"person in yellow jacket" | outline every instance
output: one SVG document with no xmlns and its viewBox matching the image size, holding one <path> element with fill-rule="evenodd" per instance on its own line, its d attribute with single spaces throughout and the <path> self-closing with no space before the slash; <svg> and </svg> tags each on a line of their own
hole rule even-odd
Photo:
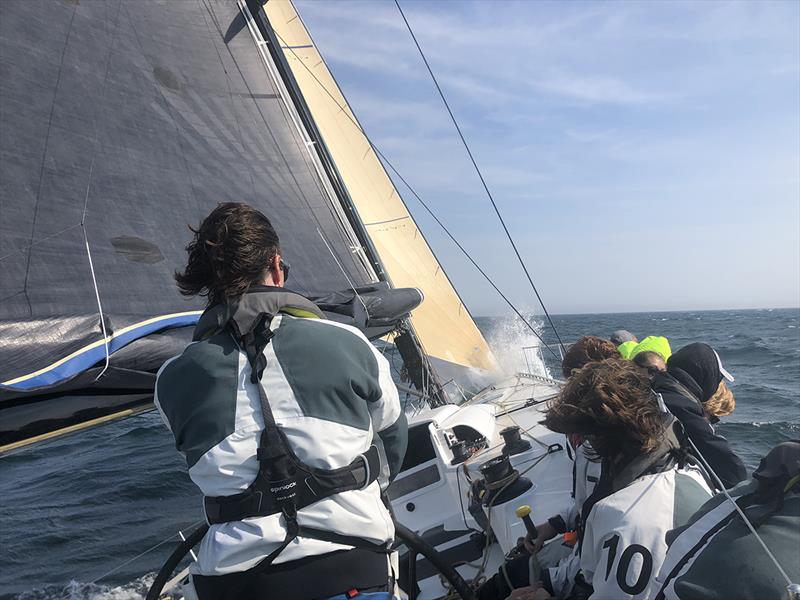
<svg viewBox="0 0 800 600">
<path fill-rule="evenodd" d="M 658 336 L 649 336 L 645 338 L 640 342 L 636 336 L 628 331 L 624 330 L 617 330 L 610 336 L 610 341 L 617 346 L 617 350 L 623 358 L 632 360 L 638 354 L 645 352 L 655 352 L 660 355 L 666 362 L 672 354 L 669 342 L 666 337 Z"/>
<path fill-rule="evenodd" d="M 630 350 L 629 354 L 626 358 L 633 360 L 638 354 L 645 352 L 654 352 L 660 355 L 667 362 L 672 353 L 668 339 L 661 336 L 648 336 L 633 346 Z"/>
</svg>

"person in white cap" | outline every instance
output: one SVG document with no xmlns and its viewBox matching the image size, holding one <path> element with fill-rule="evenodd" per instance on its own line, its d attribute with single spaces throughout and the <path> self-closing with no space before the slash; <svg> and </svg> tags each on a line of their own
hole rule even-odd
<svg viewBox="0 0 800 600">
<path fill-rule="evenodd" d="M 717 433 L 712 425 L 720 419 L 705 408 L 724 386 L 723 392 L 733 397 L 724 384 L 734 380 L 733 376 L 724 368 L 716 351 L 707 344 L 698 342 L 687 345 L 673 354 L 667 362 L 667 371 L 654 373 L 652 377 L 652 389 L 660 395 L 667 408 L 681 423 L 689 439 L 715 472 L 727 489 L 746 479 L 747 474 L 744 464 L 731 447 L 727 439 Z"/>
</svg>

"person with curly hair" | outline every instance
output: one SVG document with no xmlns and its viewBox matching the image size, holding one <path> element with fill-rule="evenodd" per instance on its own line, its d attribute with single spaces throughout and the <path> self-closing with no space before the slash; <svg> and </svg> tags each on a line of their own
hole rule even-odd
<svg viewBox="0 0 800 600">
<path fill-rule="evenodd" d="M 620 358 L 620 355 L 615 345 L 610 341 L 594 336 L 584 336 L 571 345 L 563 357 L 561 366 L 563 375 L 565 379 L 569 379 L 573 372 L 580 369 L 589 362 L 598 361 L 613 358 Z"/>
<path fill-rule="evenodd" d="M 538 582 L 525 581 L 525 569 L 506 567 L 506 573 L 517 576 L 511 582 L 514 588 L 524 588 L 515 596 L 539 599 L 573 596 L 596 599 L 644 599 L 667 551 L 666 532 L 680 526 L 712 495 L 700 471 L 684 462 L 685 456 L 673 427 L 675 419 L 665 411 L 652 393 L 648 373 L 629 361 L 609 359 L 587 364 L 573 375 L 548 410 L 544 424 L 551 430 L 569 435 L 580 435 L 589 441 L 593 452 L 602 463 L 600 480 L 582 506 L 583 519 L 579 532 L 577 550 L 580 572 L 568 592 L 553 589 L 548 570 L 542 570 L 542 580 Z M 500 578 L 493 580 L 495 598 L 507 598 L 513 590 L 501 586 Z M 491 596 L 483 594 L 479 598 L 488 600 Z"/>
</svg>

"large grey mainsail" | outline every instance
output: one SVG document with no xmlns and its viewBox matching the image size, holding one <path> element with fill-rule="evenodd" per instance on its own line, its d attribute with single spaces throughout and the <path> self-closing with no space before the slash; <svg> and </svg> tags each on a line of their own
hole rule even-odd
<svg viewBox="0 0 800 600">
<path fill-rule="evenodd" d="M 271 74 L 246 25 L 240 5 L 233 0 L 124 0 L 31 2 L 27 0 L 4 0 L 0 5 L 0 446 L 25 438 L 129 413 L 149 404 L 154 369 L 186 341 L 185 327 L 194 323 L 202 304 L 180 297 L 171 276 L 182 263 L 190 233 L 186 224 L 196 224 L 220 201 L 247 201 L 269 215 L 280 235 L 283 253 L 292 265 L 291 287 L 304 294 L 319 295 L 375 284 L 380 279 L 319 161 L 318 152 L 293 120 L 281 83 Z M 419 298 L 405 298 L 398 314 L 406 313 Z M 383 293 L 374 287 L 365 293 Z"/>
</svg>

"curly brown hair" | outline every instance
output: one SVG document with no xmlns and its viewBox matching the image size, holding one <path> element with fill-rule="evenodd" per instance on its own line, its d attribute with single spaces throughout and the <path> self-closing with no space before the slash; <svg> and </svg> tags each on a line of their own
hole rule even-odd
<svg viewBox="0 0 800 600">
<path fill-rule="evenodd" d="M 175 272 L 175 279 L 182 294 L 186 296 L 207 296 L 208 306 L 237 300 L 250 286 L 263 280 L 268 264 L 280 251 L 278 236 L 268 218 L 259 211 L 244 203 L 221 203 L 205 218 L 197 229 L 190 227 L 195 236 L 187 246 L 188 262 L 184 272 Z"/>
<path fill-rule="evenodd" d="M 544 424 L 553 431 L 568 434 L 580 434 L 588 439 L 595 453 L 601 458 L 612 457 L 624 453 L 647 453 L 655 448 L 665 427 L 665 421 L 658 404 L 653 397 L 647 372 L 631 362 L 617 359 L 608 359 L 603 361 L 589 363 L 572 375 L 560 394 L 549 407 Z"/>
<path fill-rule="evenodd" d="M 616 346 L 610 341 L 594 336 L 584 336 L 569 347 L 562 360 L 562 372 L 565 378 L 569 378 L 572 375 L 573 371 L 581 368 L 589 362 L 600 361 L 611 358 L 619 358 L 620 356 Z"/>
</svg>

